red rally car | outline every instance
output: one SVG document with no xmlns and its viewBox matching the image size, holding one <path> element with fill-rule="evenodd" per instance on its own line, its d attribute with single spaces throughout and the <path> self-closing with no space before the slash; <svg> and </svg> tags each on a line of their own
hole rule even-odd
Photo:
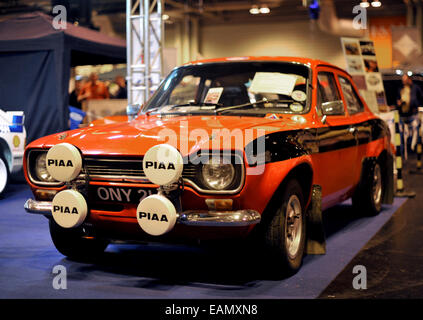
<svg viewBox="0 0 423 320">
<path fill-rule="evenodd" d="M 26 178 L 33 191 L 34 199 L 28 199 L 24 208 L 31 213 L 40 213 L 49 219 L 51 237 L 58 251 L 71 258 L 88 257 L 102 253 L 111 240 L 175 242 L 188 239 L 205 240 L 254 237 L 274 266 L 292 272 L 299 270 L 304 253 L 324 253 L 324 243 L 320 224 L 322 211 L 351 197 L 358 214 L 376 215 L 381 209 L 382 203 L 391 203 L 393 198 L 393 161 L 389 128 L 369 110 L 348 73 L 326 62 L 311 59 L 278 57 L 237 57 L 193 62 L 173 70 L 133 120 L 94 125 L 41 138 L 26 147 L 24 165 Z"/>
</svg>

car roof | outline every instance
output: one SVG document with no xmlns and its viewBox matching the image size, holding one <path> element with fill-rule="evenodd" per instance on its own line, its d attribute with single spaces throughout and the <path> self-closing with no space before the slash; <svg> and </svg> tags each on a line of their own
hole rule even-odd
<svg viewBox="0 0 423 320">
<path fill-rule="evenodd" d="M 271 56 L 236 56 L 232 57 L 228 57 L 198 60 L 186 63 L 182 66 L 205 64 L 210 63 L 228 63 L 232 62 L 253 61 L 283 62 L 297 63 L 309 66 L 312 70 L 313 69 L 318 66 L 321 66 L 333 68 L 343 73 L 352 79 L 352 76 L 344 69 L 326 61 L 315 59 L 300 57 Z"/>
<path fill-rule="evenodd" d="M 236 62 L 245 61 L 258 61 L 281 62 L 294 62 L 311 66 L 309 67 L 314 67 L 318 65 L 323 65 L 332 67 L 343 70 L 342 69 L 328 62 L 316 59 L 305 58 L 301 57 L 295 57 L 273 56 L 236 56 L 234 57 L 228 57 L 209 59 L 198 60 L 187 63 L 185 65 L 195 64 L 214 63 Z"/>
</svg>

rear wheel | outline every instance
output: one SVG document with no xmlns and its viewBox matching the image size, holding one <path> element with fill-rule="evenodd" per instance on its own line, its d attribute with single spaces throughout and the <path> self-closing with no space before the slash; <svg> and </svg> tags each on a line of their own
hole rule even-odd
<svg viewBox="0 0 423 320">
<path fill-rule="evenodd" d="M 377 215 L 381 210 L 382 206 L 383 190 L 384 186 L 383 183 L 382 172 L 380 164 L 375 160 L 374 163 L 368 167 L 367 172 L 362 176 L 362 180 L 359 185 L 352 199 L 354 209 L 359 215 L 372 216 Z"/>
<path fill-rule="evenodd" d="M 2 154 L 0 154 L 0 195 L 1 197 L 4 193 L 6 189 L 8 183 L 9 177 L 9 170 L 8 165 L 6 160 Z"/>
<path fill-rule="evenodd" d="M 265 241 L 266 251 L 270 259 L 269 263 L 273 268 L 272 272 L 276 272 L 292 274 L 298 271 L 301 266 L 305 248 L 306 230 L 306 224 L 303 193 L 300 184 L 294 179 L 287 182 L 282 195 L 281 204 L 265 227 Z"/>
<path fill-rule="evenodd" d="M 57 250 L 62 254 L 74 260 L 87 260 L 94 259 L 101 255 L 107 247 L 109 243 L 107 240 L 92 238 L 84 238 L 82 228 L 73 228 L 69 229 L 60 227 L 52 218 L 49 223 L 50 232 L 52 240 Z"/>
</svg>

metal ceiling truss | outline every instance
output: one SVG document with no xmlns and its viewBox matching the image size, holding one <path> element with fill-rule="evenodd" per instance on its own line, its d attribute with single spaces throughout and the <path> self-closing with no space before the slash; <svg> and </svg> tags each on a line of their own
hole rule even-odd
<svg viewBox="0 0 423 320">
<path fill-rule="evenodd" d="M 163 63 L 164 27 L 162 18 L 163 10 L 163 0 L 126 0 L 126 25 L 127 55 L 127 75 L 128 105 L 142 104 L 146 102 L 149 97 L 157 88 L 162 79 Z"/>
</svg>

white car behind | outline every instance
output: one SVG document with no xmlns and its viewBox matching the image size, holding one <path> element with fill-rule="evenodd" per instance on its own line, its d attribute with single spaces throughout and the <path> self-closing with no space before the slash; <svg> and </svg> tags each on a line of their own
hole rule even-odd
<svg viewBox="0 0 423 320">
<path fill-rule="evenodd" d="M 24 111 L 14 111 L 6 112 L 0 109 L 0 196 L 4 193 L 9 179 L 10 174 L 18 171 L 22 168 L 23 162 L 24 149 L 26 140 L 26 131 L 24 127 Z"/>
</svg>

